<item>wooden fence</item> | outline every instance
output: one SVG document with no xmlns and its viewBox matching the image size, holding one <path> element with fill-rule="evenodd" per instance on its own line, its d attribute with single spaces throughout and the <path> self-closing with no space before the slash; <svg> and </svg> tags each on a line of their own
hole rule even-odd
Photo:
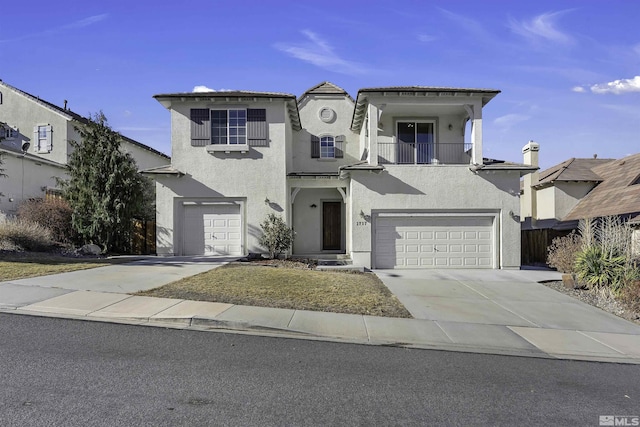
<svg viewBox="0 0 640 427">
<path fill-rule="evenodd" d="M 134 220 L 133 223 L 133 232 L 131 244 L 131 253 L 137 255 L 148 255 L 156 253 L 156 221 Z"/>
<path fill-rule="evenodd" d="M 572 230 L 536 229 L 535 229 L 533 230 L 525 230 L 521 231 L 521 265 L 546 265 L 547 259 L 547 249 L 551 244 L 554 238 L 568 235 Z"/>
</svg>

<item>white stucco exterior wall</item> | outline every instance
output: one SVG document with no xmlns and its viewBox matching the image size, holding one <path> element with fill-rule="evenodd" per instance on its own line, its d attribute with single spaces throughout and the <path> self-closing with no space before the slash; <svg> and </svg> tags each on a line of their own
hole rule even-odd
<svg viewBox="0 0 640 427">
<path fill-rule="evenodd" d="M 359 136 L 350 130 L 350 126 L 354 105 L 350 99 L 343 96 L 311 95 L 301 102 L 298 107 L 303 130 L 294 133 L 294 139 L 292 156 L 293 160 L 292 167 L 289 171 L 320 172 L 337 172 L 339 166 L 352 164 L 360 160 L 361 151 L 359 145 Z M 311 135 L 320 136 L 332 136 L 345 135 L 345 140 L 343 148 L 344 158 L 326 159 L 311 158 Z M 330 122 L 324 122 L 320 119 L 319 113 L 322 108 L 329 108 L 335 111 L 335 119 Z"/>
<path fill-rule="evenodd" d="M 12 153 L 0 152 L 4 163 L 2 166 L 7 177 L 0 177 L 0 193 L 4 194 L 0 199 L 0 212 L 9 215 L 15 215 L 22 201 L 31 198 L 45 198 L 46 188 L 57 188 L 57 183 L 55 177 L 66 177 L 65 167 L 53 165 L 32 157 L 24 157 L 17 153 Z"/>
<path fill-rule="evenodd" d="M 496 215 L 498 221 L 493 225 L 497 235 L 496 268 L 518 268 L 520 264 L 520 223 L 512 217 L 519 212 L 519 171 L 482 171 L 476 174 L 469 170 L 469 166 L 431 166 L 387 165 L 387 170 L 379 175 L 366 172 L 353 173 L 351 179 L 351 221 L 353 238 L 352 253 L 353 262 L 371 267 L 372 257 L 373 233 L 371 219 L 376 212 L 390 212 L 457 213 L 465 214 L 482 213 L 489 215 Z M 368 217 L 365 225 L 359 217 L 361 211 Z"/>
<path fill-rule="evenodd" d="M 247 108 L 246 104 L 227 104 L 205 105 L 194 102 L 187 102 L 173 105 L 171 112 L 172 134 L 172 167 L 187 173 L 182 177 L 157 177 L 157 251 L 159 255 L 181 254 L 182 224 L 181 203 L 191 201 L 212 202 L 230 200 L 239 202 L 242 206 L 242 217 L 245 230 L 244 253 L 265 251 L 259 246 L 260 224 L 270 212 L 287 217 L 286 207 L 288 202 L 285 152 L 287 133 L 285 122 L 286 109 L 283 100 L 252 103 L 249 108 L 265 108 L 268 127 L 269 147 L 251 147 L 248 153 L 208 153 L 205 147 L 193 147 L 190 143 L 190 108 Z"/>
</svg>

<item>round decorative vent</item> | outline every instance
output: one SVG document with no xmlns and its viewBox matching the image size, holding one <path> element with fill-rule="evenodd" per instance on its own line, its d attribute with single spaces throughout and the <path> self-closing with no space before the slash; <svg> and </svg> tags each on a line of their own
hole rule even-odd
<svg viewBox="0 0 640 427">
<path fill-rule="evenodd" d="M 326 123 L 330 123 L 334 121 L 336 117 L 336 113 L 333 109 L 326 107 L 324 107 L 319 110 L 319 117 L 322 121 Z"/>
</svg>

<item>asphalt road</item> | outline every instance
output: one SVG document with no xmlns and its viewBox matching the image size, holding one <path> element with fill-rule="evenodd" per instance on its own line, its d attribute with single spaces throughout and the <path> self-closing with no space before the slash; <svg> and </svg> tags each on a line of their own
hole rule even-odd
<svg viewBox="0 0 640 427">
<path fill-rule="evenodd" d="M 598 426 L 600 415 L 640 415 L 640 366 L 564 361 L 367 346 L 133 326 L 0 314 L 0 426 L 162 426 L 245 425 L 525 425 Z"/>
</svg>

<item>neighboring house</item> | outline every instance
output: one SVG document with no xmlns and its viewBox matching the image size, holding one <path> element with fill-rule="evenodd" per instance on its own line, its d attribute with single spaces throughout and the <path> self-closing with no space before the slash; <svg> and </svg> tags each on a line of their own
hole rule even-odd
<svg viewBox="0 0 640 427">
<path fill-rule="evenodd" d="M 576 221 L 565 221 L 565 218 L 574 207 L 604 179 L 594 171 L 595 167 L 612 162 L 615 159 L 600 159 L 595 158 L 572 158 L 543 171 L 536 171 L 524 176 L 522 183 L 520 212 L 523 230 L 540 229 L 570 230 L 576 228 Z M 538 167 L 540 145 L 532 141 L 523 147 L 523 163 Z"/>
<path fill-rule="evenodd" d="M 355 99 L 332 83 L 324 82 L 306 91 L 300 98 L 284 93 L 237 91 L 162 94 L 153 96 L 171 112 L 172 144 L 172 164 L 144 171 L 157 179 L 157 251 L 159 255 L 242 255 L 266 252 L 259 244 L 260 224 L 270 212 L 280 214 L 296 232 L 292 255 L 321 257 L 330 254 L 346 254 L 355 265 L 376 268 L 516 268 L 520 267 L 519 181 L 522 174 L 535 169 L 530 166 L 484 159 L 482 153 L 482 108 L 500 92 L 496 90 L 429 87 L 386 87 L 361 89 Z"/>
<path fill-rule="evenodd" d="M 80 139 L 75 127 L 88 122 L 87 118 L 81 116 L 68 109 L 66 99 L 62 108 L 0 81 L 0 131 L 3 137 L 0 143 L 0 153 L 3 159 L 6 178 L 0 178 L 0 193 L 5 194 L 0 199 L 0 212 L 7 214 L 15 214 L 22 201 L 31 198 L 40 198 L 59 192 L 56 179 L 66 177 L 66 165 L 72 148 L 69 141 Z M 154 149 L 129 138 L 123 136 L 122 149 L 132 155 L 141 170 L 164 164 L 171 160 L 168 156 Z"/>
<path fill-rule="evenodd" d="M 602 179 L 600 183 L 575 206 L 563 219 L 567 221 L 585 218 L 595 218 L 614 215 L 620 216 L 624 219 L 637 221 L 640 214 L 640 154 L 634 154 L 621 159 L 612 161 L 593 167 L 592 171 Z"/>
<path fill-rule="evenodd" d="M 551 244 L 553 238 L 567 234 L 577 228 L 579 219 L 609 216 L 618 216 L 634 225 L 640 225 L 640 153 L 619 160 L 611 159 L 582 159 L 572 158 L 541 172 L 535 172 L 524 176 L 521 196 L 522 244 L 523 263 L 546 262 L 546 247 Z M 536 143 L 531 142 L 523 148 L 524 163 L 537 166 L 539 147 Z"/>
</svg>

